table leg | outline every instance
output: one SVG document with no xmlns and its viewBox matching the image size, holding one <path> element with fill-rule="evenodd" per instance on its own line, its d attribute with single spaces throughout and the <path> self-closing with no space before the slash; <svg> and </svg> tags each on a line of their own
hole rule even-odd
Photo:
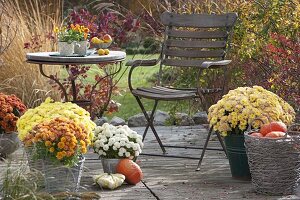
<svg viewBox="0 0 300 200">
<path fill-rule="evenodd" d="M 75 82 L 76 78 L 75 78 L 70 70 L 69 65 L 66 65 L 66 68 L 69 75 L 70 81 L 71 79 L 71 84 L 72 92 L 73 102 L 76 103 L 77 101 L 77 97 L 76 84 Z"/>
<path fill-rule="evenodd" d="M 120 61 L 119 66 L 120 67 L 116 70 L 117 71 L 109 74 L 106 70 L 104 70 L 105 74 L 105 76 L 99 79 L 93 86 L 91 91 L 89 100 L 91 101 L 92 97 L 92 95 L 94 92 L 94 91 L 99 83 L 104 79 L 108 77 L 111 77 L 115 75 L 120 72 L 122 64 Z M 111 86 L 113 87 L 116 85 Z"/>
<path fill-rule="evenodd" d="M 108 101 L 105 103 L 103 111 L 104 109 L 105 111 L 107 107 L 112 94 L 112 91 L 116 84 L 113 84 L 113 76 L 119 73 L 121 69 L 122 65 L 122 62 L 119 62 L 119 65 L 116 71 L 112 73 L 109 73 L 108 71 L 104 69 L 105 75 L 96 82 L 92 87 L 89 98 L 89 101 L 92 102 L 92 97 L 95 90 L 98 84 L 100 84 L 101 81 L 107 78 L 108 80 L 109 78 L 109 83 L 110 85 L 109 90 L 107 96 Z M 91 112 L 91 107 L 90 109 L 90 114 Z M 114 64 L 118 65 L 117 63 Z M 101 115 L 103 114 L 102 112 Z"/>
<path fill-rule="evenodd" d="M 66 90 L 62 84 L 59 80 L 54 77 L 56 76 L 50 75 L 46 75 L 44 71 L 43 70 L 43 65 L 41 64 L 39 64 L 39 68 L 40 72 L 43 76 L 52 80 L 59 85 L 60 88 L 63 93 L 65 99 L 63 100 L 68 101 L 69 101 Z"/>
</svg>

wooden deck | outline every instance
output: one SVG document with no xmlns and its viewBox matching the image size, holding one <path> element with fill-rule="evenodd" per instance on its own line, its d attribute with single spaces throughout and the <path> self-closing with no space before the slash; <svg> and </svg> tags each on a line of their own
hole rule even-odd
<svg viewBox="0 0 300 200">
<path fill-rule="evenodd" d="M 207 151 L 201 167 L 201 171 L 195 171 L 198 160 L 147 156 L 140 156 L 137 161 L 140 165 L 144 174 L 144 180 L 135 186 L 125 185 L 115 190 L 103 190 L 93 184 L 91 176 L 102 172 L 101 162 L 97 158 L 97 156 L 91 152 L 86 156 L 85 169 L 81 182 L 81 192 L 92 191 L 98 193 L 102 199 L 117 200 L 133 200 L 137 199 L 148 200 L 186 200 L 199 200 L 222 199 L 230 200 L 251 199 L 263 200 L 280 199 L 300 199 L 300 196 L 292 195 L 283 197 L 279 196 L 269 196 L 259 195 L 255 193 L 249 181 L 236 180 L 231 177 L 228 161 L 223 152 L 215 151 Z M 172 145 L 196 145 L 203 144 L 207 131 L 202 125 L 197 126 L 185 127 L 156 127 L 159 133 L 163 142 Z M 161 153 L 159 146 L 153 136 L 152 132 L 149 132 L 145 140 L 144 153 Z M 200 157 L 201 150 L 171 149 L 167 149 L 169 154 L 186 155 Z M 217 140 L 213 137 L 211 142 L 209 143 L 209 147 L 219 147 Z M 19 157 L 22 151 L 20 150 L 12 155 L 12 159 Z M 144 127 L 139 128 L 134 128 L 138 133 L 142 134 Z M 1 163 L 1 172 L 5 165 Z"/>
</svg>

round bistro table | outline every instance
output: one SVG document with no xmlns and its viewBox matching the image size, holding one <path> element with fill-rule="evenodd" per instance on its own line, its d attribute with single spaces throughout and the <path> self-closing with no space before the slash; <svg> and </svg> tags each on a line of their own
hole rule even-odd
<svg viewBox="0 0 300 200">
<path fill-rule="evenodd" d="M 55 82 L 60 88 L 62 92 L 64 97 L 64 101 L 69 101 L 66 89 L 56 76 L 50 75 L 45 74 L 44 69 L 44 65 L 60 65 L 65 66 L 69 76 L 69 80 L 71 81 L 72 99 L 72 102 L 84 107 L 91 105 L 91 101 L 92 95 L 97 85 L 105 78 L 109 78 L 118 73 L 121 69 L 121 63 L 126 57 L 126 53 L 121 51 L 112 51 L 107 55 L 102 55 L 100 56 L 93 51 L 89 51 L 87 56 L 76 56 L 65 57 L 59 56 L 58 52 L 47 52 L 27 53 L 26 56 L 27 60 L 26 62 L 39 65 L 39 69 L 41 74 L 45 77 Z M 96 82 L 93 86 L 90 94 L 90 98 L 88 100 L 84 100 L 78 101 L 77 97 L 78 91 L 76 91 L 76 83 L 75 85 L 76 76 L 73 75 L 70 69 L 70 65 L 82 65 L 84 64 L 97 64 L 101 65 L 112 64 L 119 65 L 117 69 L 113 72 L 109 73 L 105 70 L 105 76 L 98 80 Z"/>
</svg>

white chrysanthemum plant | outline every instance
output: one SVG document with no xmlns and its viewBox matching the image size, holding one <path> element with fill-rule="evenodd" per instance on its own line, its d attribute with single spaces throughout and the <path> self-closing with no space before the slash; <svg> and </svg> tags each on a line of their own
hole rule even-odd
<svg viewBox="0 0 300 200">
<path fill-rule="evenodd" d="M 94 131 L 94 135 L 93 146 L 94 152 L 98 154 L 100 159 L 101 158 L 117 159 L 122 158 L 128 158 L 132 159 L 138 156 L 142 152 L 143 144 L 141 135 L 131 129 L 127 125 L 121 126 L 114 126 L 105 122 L 102 126 L 97 126 Z"/>
</svg>

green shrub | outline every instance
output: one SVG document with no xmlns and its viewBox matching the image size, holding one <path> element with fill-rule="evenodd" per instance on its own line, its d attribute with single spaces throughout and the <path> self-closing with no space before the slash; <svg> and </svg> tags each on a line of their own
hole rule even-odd
<svg viewBox="0 0 300 200">
<path fill-rule="evenodd" d="M 156 53 L 160 52 L 160 48 L 161 42 L 152 37 L 148 37 L 144 40 L 143 45 L 144 49 L 145 49 L 151 53 Z"/>
<path fill-rule="evenodd" d="M 139 49 L 135 48 L 126 48 L 126 54 L 130 55 L 134 55 L 139 53 Z"/>
</svg>

